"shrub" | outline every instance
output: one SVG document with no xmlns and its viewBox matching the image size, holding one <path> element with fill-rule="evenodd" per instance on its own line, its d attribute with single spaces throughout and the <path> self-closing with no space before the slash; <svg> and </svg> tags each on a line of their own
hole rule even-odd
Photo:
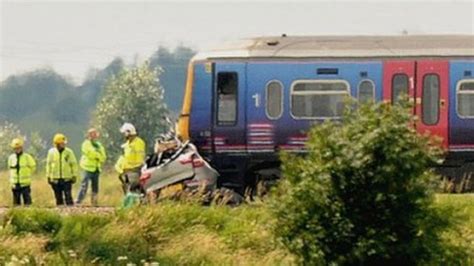
<svg viewBox="0 0 474 266">
<path fill-rule="evenodd" d="M 62 225 L 62 221 L 60 215 L 54 211 L 50 211 L 35 209 L 13 209 L 8 212 L 4 218 L 4 226 L 10 226 L 12 231 L 18 234 L 26 233 L 41 234 L 54 234 L 58 232 Z"/>
<path fill-rule="evenodd" d="M 54 240 L 55 243 L 60 243 L 60 246 L 64 246 L 72 248 L 77 248 L 77 243 L 87 243 L 100 232 L 100 228 L 101 229 L 108 224 L 111 220 L 111 215 L 107 214 L 78 214 L 66 216 L 62 218 L 63 222 L 61 228 L 55 237 Z"/>
<path fill-rule="evenodd" d="M 412 265 L 446 259 L 447 249 L 440 239 L 442 231 L 450 224 L 449 213 L 433 208 L 433 182 L 437 177 L 428 169 L 441 160 L 441 150 L 432 138 L 418 135 L 412 126 L 414 121 L 405 104 L 398 106 L 392 106 L 385 104 L 375 104 L 361 107 L 355 112 L 346 111 L 342 123 L 326 121 L 310 130 L 307 146 L 308 154 L 302 158 L 287 154 L 282 155 L 284 179 L 277 191 L 281 195 L 273 201 L 274 212 L 277 218 L 275 233 L 287 248 L 306 264 L 359 265 L 378 265 L 385 264 Z"/>
</svg>

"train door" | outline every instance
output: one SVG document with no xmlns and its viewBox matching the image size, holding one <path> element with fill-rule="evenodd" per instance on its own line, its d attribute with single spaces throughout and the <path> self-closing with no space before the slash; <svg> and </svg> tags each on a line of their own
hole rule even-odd
<svg viewBox="0 0 474 266">
<path fill-rule="evenodd" d="M 450 102 L 449 130 L 450 132 L 449 137 L 450 149 L 452 150 L 465 151 L 474 151 L 474 60 L 457 60 L 450 63 Z"/>
<path fill-rule="evenodd" d="M 427 133 L 441 138 L 443 147 L 448 147 L 448 92 L 448 71 L 449 65 L 447 61 L 434 61 L 424 60 L 416 62 L 416 89 L 415 94 L 416 98 L 415 105 L 415 113 L 418 117 L 416 125 L 417 131 L 423 134 Z"/>
<path fill-rule="evenodd" d="M 415 61 L 385 61 L 384 64 L 383 93 L 383 100 L 391 103 L 395 103 L 401 99 L 402 95 L 408 96 L 410 101 L 414 101 L 415 89 Z"/>
<path fill-rule="evenodd" d="M 213 128 L 212 132 L 213 148 L 216 153 L 244 153 L 246 149 L 245 127 L 246 123 L 245 106 L 246 84 L 246 63 L 238 63 L 216 62 L 214 74 L 213 97 Z"/>
</svg>

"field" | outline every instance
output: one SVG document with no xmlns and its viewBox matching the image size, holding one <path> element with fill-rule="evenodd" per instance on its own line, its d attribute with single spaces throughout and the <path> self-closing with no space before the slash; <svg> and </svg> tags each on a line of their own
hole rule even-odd
<svg viewBox="0 0 474 266">
<path fill-rule="evenodd" d="M 120 205 L 122 196 L 123 195 L 118 178 L 114 171 L 107 171 L 100 177 L 99 192 L 99 206 L 116 206 Z M 32 178 L 32 185 L 31 185 L 33 205 L 37 207 L 54 207 L 55 204 L 53 192 L 45 177 L 44 173 L 40 171 L 41 172 Z M 0 206 L 12 206 L 12 197 L 8 179 L 8 173 L 3 171 L 0 175 Z M 82 176 L 81 178 L 80 176 L 73 187 L 73 192 L 74 200 L 78 193 Z M 90 205 L 90 195 L 88 195 L 84 201 L 84 206 Z M 90 194 L 90 187 L 88 192 Z"/>
<path fill-rule="evenodd" d="M 1 219 L 2 225 L 0 232 L 0 265 L 9 262 L 28 264 L 46 263 L 52 265 L 64 264 L 73 265 L 93 264 L 122 265 L 132 262 L 138 265 L 157 263 L 166 265 L 295 265 L 294 259 L 272 236 L 273 218 L 264 203 L 257 202 L 234 208 L 219 206 L 204 207 L 188 203 L 164 202 L 153 206 L 136 208 L 132 210 L 117 210 L 111 213 L 89 213 L 60 215 L 53 209 L 35 208 L 54 206 L 53 195 L 44 179 L 36 177 L 33 186 L 33 198 L 35 207 L 26 209 L 18 208 L 5 213 Z M 452 195 L 436 195 L 436 206 L 454 209 L 458 216 L 458 223 L 454 229 L 445 233 L 445 240 L 464 247 L 470 252 L 471 258 L 464 263 L 471 264 L 474 260 L 474 194 Z M 102 177 L 100 199 L 101 206 L 120 206 L 121 193 L 118 181 L 112 173 Z M 2 205 L 10 204 L 11 196 L 5 178 L 1 179 L 0 201 Z"/>
</svg>

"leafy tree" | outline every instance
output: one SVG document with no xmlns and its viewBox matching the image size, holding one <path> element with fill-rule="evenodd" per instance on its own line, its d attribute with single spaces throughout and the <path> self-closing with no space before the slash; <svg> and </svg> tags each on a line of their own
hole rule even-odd
<svg viewBox="0 0 474 266">
<path fill-rule="evenodd" d="M 45 165 L 47 152 L 47 145 L 46 141 L 42 138 L 38 132 L 32 132 L 27 140 L 28 147 L 27 148 L 27 152 L 31 154 L 36 160 L 38 169 L 42 169 Z"/>
<path fill-rule="evenodd" d="M 101 133 L 103 138 L 107 140 L 104 144 L 110 155 L 109 158 L 116 158 L 118 154 L 121 150 L 120 146 L 124 141 L 119 129 L 124 122 L 129 122 L 135 125 L 139 133 L 147 143 L 150 151 L 154 139 L 165 130 L 165 122 L 162 117 L 168 115 L 168 110 L 163 100 L 163 90 L 159 82 L 157 70 L 150 69 L 148 64 L 146 63 L 135 68 L 124 70 L 115 77 L 111 78 L 107 83 L 104 90 L 103 96 L 98 104 L 94 114 L 93 126 L 97 127 Z"/>
<path fill-rule="evenodd" d="M 68 79 L 58 74 L 51 69 L 45 68 L 26 73 L 16 76 L 11 76 L 1 84 L 0 97 L 0 113 L 9 120 L 21 119 L 26 116 L 33 114 L 43 109 L 47 109 L 65 94 L 71 91 L 74 86 Z"/>
<path fill-rule="evenodd" d="M 15 138 L 19 138 L 17 137 L 23 138 L 23 137 L 19 129 L 15 124 L 8 122 L 4 122 L 0 123 L 0 169 L 6 169 L 7 165 L 8 156 L 12 153 L 12 149 L 10 147 L 11 141 Z"/>
<path fill-rule="evenodd" d="M 71 95 L 60 100 L 51 108 L 51 117 L 56 121 L 63 124 L 66 123 L 77 123 L 86 124 L 88 116 L 88 107 L 81 98 L 78 98 L 76 94 L 71 94 Z"/>
<path fill-rule="evenodd" d="M 116 75 L 124 69 L 125 65 L 123 59 L 118 57 L 113 60 L 103 69 L 99 70 L 95 69 L 89 70 L 86 79 L 81 86 L 78 87 L 78 91 L 81 93 L 81 97 L 90 109 L 92 106 L 94 109 L 102 92 L 102 90 L 107 80 Z"/>
<path fill-rule="evenodd" d="M 275 233 L 288 249 L 298 257 L 301 263 L 311 265 L 414 265 L 434 262 L 442 264 L 450 261 L 448 254 L 454 250 L 442 244 L 441 234 L 450 224 L 450 216 L 443 211 L 433 208 L 433 180 L 436 176 L 429 169 L 441 160 L 441 150 L 430 137 L 418 135 L 412 127 L 413 120 L 405 106 L 392 106 L 384 104 L 363 106 L 357 113 L 347 111 L 342 124 L 328 121 L 311 129 L 307 146 L 308 154 L 302 158 L 287 154 L 282 155 L 284 179 L 277 190 L 280 196 L 274 200 L 273 207 L 277 220 Z"/>
<path fill-rule="evenodd" d="M 168 49 L 164 47 L 159 47 L 157 51 L 150 57 L 150 65 L 152 68 L 159 67 L 163 70 L 160 76 L 161 83 L 164 88 L 164 98 L 171 111 L 179 112 L 182 104 L 188 62 L 196 52 L 190 48 L 183 46 L 178 46 L 172 52 Z"/>
<path fill-rule="evenodd" d="M 42 138 L 49 140 L 54 133 L 58 131 L 67 133 L 70 145 L 74 149 L 78 150 L 85 130 L 90 120 L 92 111 L 96 109 L 97 102 L 102 96 L 106 82 L 125 68 L 124 60 L 119 57 L 112 60 L 104 69 L 90 69 L 84 82 L 80 86 L 75 86 L 70 78 L 60 75 L 50 68 L 43 68 L 28 72 L 10 76 L 0 84 L 0 121 L 13 121 L 24 133 L 38 132 Z M 181 45 L 171 52 L 162 46 L 151 58 L 150 68 L 160 68 L 159 64 L 163 65 L 162 72 L 159 77 L 162 85 L 166 88 L 165 99 L 176 112 L 180 109 L 182 100 L 187 66 L 189 59 L 194 55 L 194 51 Z"/>
<path fill-rule="evenodd" d="M 0 169 L 6 169 L 8 156 L 13 152 L 10 146 L 11 142 L 14 138 L 22 138 L 25 142 L 25 150 L 29 153 L 34 156 L 37 161 L 38 166 L 41 167 L 46 154 L 46 143 L 40 136 L 37 132 L 34 132 L 28 137 L 22 133 L 18 126 L 12 123 L 3 121 L 0 125 Z"/>
<path fill-rule="evenodd" d="M 66 131 L 71 133 L 70 143 L 75 145 L 80 140 L 72 136 L 82 135 L 88 121 L 88 107 L 81 98 L 79 91 L 69 79 L 57 73 L 53 70 L 49 68 L 44 68 L 33 71 L 11 76 L 0 84 L 0 116 L 2 120 L 11 121 L 16 125 L 27 135 L 37 132 L 41 138 L 45 138 L 50 139 L 52 134 L 57 131 L 65 132 Z"/>
</svg>

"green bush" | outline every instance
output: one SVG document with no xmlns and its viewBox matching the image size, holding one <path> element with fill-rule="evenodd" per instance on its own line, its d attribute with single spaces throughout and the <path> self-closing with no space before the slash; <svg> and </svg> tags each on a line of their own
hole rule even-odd
<svg viewBox="0 0 474 266">
<path fill-rule="evenodd" d="M 86 243 L 96 236 L 99 231 L 111 221 L 111 216 L 107 214 L 83 214 L 77 215 L 70 215 L 62 218 L 63 220 L 62 227 L 56 235 L 54 239 L 54 243 L 60 243 L 61 246 L 65 246 L 73 248 L 77 248 L 77 243 Z"/>
<path fill-rule="evenodd" d="M 12 231 L 18 234 L 26 233 L 41 234 L 56 234 L 62 226 L 61 216 L 57 213 L 53 211 L 49 211 L 36 209 L 13 209 L 8 212 L 4 218 L 4 227 L 10 227 Z"/>
<path fill-rule="evenodd" d="M 284 179 L 277 191 L 280 196 L 275 198 L 273 207 L 277 220 L 275 227 L 275 233 L 285 246 L 305 264 L 324 265 L 412 265 L 445 261 L 453 249 L 442 243 L 441 234 L 450 224 L 450 213 L 433 207 L 433 184 L 437 177 L 428 169 L 441 160 L 441 150 L 432 138 L 418 135 L 412 126 L 414 122 L 406 106 L 392 106 L 385 104 L 362 106 L 356 111 L 347 111 L 341 123 L 327 121 L 311 129 L 307 146 L 308 154 L 300 157 L 282 153 Z M 460 252 L 453 252 L 458 256 Z"/>
</svg>

